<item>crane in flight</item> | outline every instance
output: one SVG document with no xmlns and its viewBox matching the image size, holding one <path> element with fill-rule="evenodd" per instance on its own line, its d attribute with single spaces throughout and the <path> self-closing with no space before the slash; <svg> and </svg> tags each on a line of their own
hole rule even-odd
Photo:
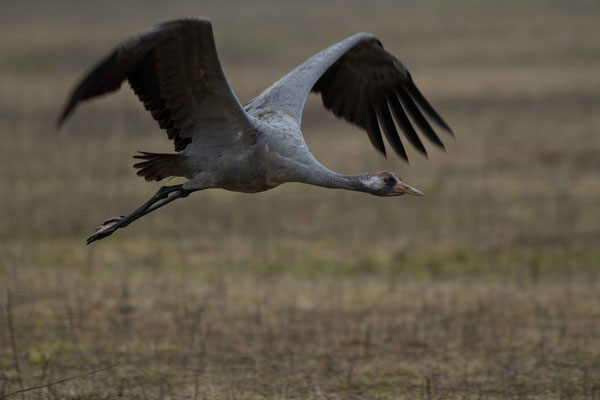
<svg viewBox="0 0 600 400">
<path fill-rule="evenodd" d="M 321 94 L 323 105 L 335 115 L 365 130 L 373 148 L 386 155 L 382 131 L 391 147 L 399 156 L 408 161 L 407 155 L 396 128 L 397 123 L 407 140 L 421 153 L 428 154 L 412 123 L 432 142 L 443 149 L 443 144 L 425 117 L 450 134 L 451 130 L 417 88 L 405 66 L 382 46 L 381 42 L 372 34 L 357 33 L 317 53 L 243 106 L 236 97 L 226 78 L 219 61 L 210 21 L 200 16 L 160 24 L 122 43 L 87 74 L 74 89 L 57 121 L 59 128 L 80 102 L 117 90 L 126 79 L 139 99 L 174 143 L 176 153 L 164 154 L 141 152 L 135 156 L 137 173 L 148 181 L 157 181 L 174 176 L 188 178 L 184 184 L 161 187 L 155 195 L 130 214 L 105 221 L 87 240 L 88 244 L 108 236 L 143 216 L 179 198 L 187 197 L 192 192 L 211 188 L 250 193 L 265 191 L 287 182 L 298 182 L 323 187 L 365 192 L 376 196 L 423 195 L 420 191 L 406 184 L 395 174 L 387 172 L 344 175 L 330 170 L 317 161 L 307 146 L 300 128 L 303 109 L 307 97 L 312 92 Z"/>
</svg>

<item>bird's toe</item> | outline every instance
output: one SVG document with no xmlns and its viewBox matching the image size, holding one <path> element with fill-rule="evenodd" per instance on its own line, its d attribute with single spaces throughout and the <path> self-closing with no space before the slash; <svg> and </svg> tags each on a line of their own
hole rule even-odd
<svg viewBox="0 0 600 400">
<path fill-rule="evenodd" d="M 104 226 L 113 223 L 117 223 L 126 218 L 124 217 L 126 216 L 118 216 L 120 217 L 115 217 L 108 220 L 104 221 L 102 225 L 99 227 L 97 228 L 99 229 Z"/>
<path fill-rule="evenodd" d="M 120 223 L 127 217 L 123 216 L 112 218 L 106 221 L 101 225 L 96 228 L 95 232 L 91 236 L 87 238 L 86 243 L 89 244 L 97 240 L 101 239 L 110 235 L 117 229 L 121 226 Z"/>
</svg>

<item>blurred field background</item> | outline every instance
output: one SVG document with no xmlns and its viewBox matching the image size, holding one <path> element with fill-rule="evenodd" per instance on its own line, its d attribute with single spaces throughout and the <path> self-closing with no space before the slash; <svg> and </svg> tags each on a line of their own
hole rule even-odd
<svg viewBox="0 0 600 400">
<path fill-rule="evenodd" d="M 89 399 L 119 398 L 259 399 L 444 398 L 600 398 L 600 21 L 595 1 L 377 1 L 125 2 L 109 1 L 0 2 L 0 288 L 0 398 L 21 389 L 46 384 L 107 367 L 103 371 L 11 397 Z M 228 77 L 242 104 L 317 51 L 357 31 L 371 31 L 408 66 L 418 86 L 456 132 L 456 138 L 444 137 L 446 154 L 429 145 L 429 160 L 410 151 L 411 166 L 391 157 L 387 161 L 372 149 L 365 134 L 327 113 L 314 95 L 305 109 L 303 129 L 312 152 L 329 168 L 345 173 L 390 170 L 427 194 L 424 198 L 387 198 L 288 184 L 266 193 L 251 195 L 207 190 L 175 203 L 88 247 L 84 239 L 105 219 L 130 212 L 153 194 L 161 184 L 148 184 L 134 174 L 131 157 L 137 150 L 171 152 L 171 145 L 129 89 L 81 107 L 59 133 L 53 123 L 71 88 L 86 70 L 123 39 L 163 20 L 203 14 L 213 21 L 218 50 Z"/>
</svg>

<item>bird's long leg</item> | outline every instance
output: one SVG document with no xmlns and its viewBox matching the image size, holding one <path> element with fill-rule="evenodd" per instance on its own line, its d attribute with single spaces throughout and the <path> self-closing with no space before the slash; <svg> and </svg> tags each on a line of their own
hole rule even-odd
<svg viewBox="0 0 600 400">
<path fill-rule="evenodd" d="M 96 230 L 94 234 L 87 238 L 87 244 L 91 243 L 111 235 L 115 231 L 120 228 L 124 228 L 134 221 L 151 212 L 179 198 L 187 197 L 192 191 L 184 189 L 182 185 L 176 185 L 172 186 L 162 186 L 155 195 L 140 207 L 127 216 L 116 217 L 106 221 L 100 226 Z"/>
</svg>

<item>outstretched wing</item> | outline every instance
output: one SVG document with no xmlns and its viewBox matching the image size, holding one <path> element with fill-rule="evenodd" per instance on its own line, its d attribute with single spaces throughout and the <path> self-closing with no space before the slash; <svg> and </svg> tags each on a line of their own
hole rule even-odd
<svg viewBox="0 0 600 400">
<path fill-rule="evenodd" d="M 360 127 L 366 131 L 373 146 L 385 155 L 386 151 L 381 132 L 382 129 L 388 142 L 400 157 L 409 160 L 396 128 L 396 123 L 411 144 L 422 153 L 426 155 L 426 151 L 412 123 L 432 142 L 443 148 L 443 144 L 427 120 L 425 116 L 449 133 L 453 132 L 418 90 L 405 66 L 382 46 L 381 42 L 371 34 L 358 33 L 318 53 L 276 83 L 253 101 L 258 107 L 269 104 L 287 107 L 299 123 L 306 98 L 311 91 L 321 93 L 324 106 L 336 116 Z"/>
<path fill-rule="evenodd" d="M 210 21 L 204 18 L 189 18 L 164 23 L 130 39 L 120 45 L 85 76 L 73 92 L 58 120 L 59 127 L 72 112 L 79 102 L 117 90 L 125 79 L 129 82 L 135 93 L 162 129 L 166 129 L 169 139 L 174 141 L 175 149 L 180 152 L 192 141 L 215 145 L 225 145 L 236 142 L 250 123 L 249 118 L 229 85 L 219 62 Z"/>
</svg>

